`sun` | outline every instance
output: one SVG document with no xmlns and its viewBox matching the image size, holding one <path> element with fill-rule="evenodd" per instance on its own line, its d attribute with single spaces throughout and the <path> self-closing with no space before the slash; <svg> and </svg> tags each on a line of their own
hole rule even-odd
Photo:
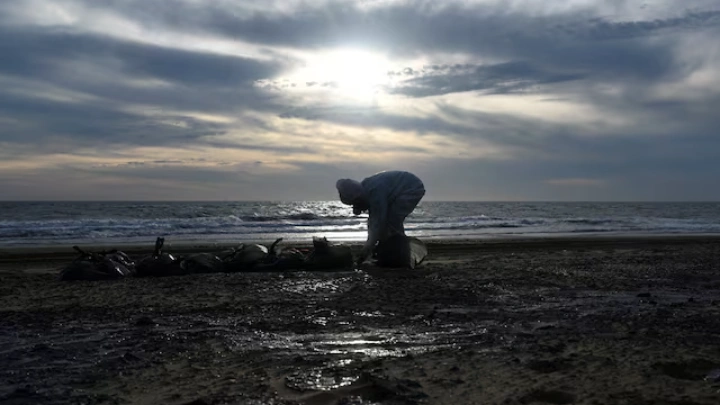
<svg viewBox="0 0 720 405">
<path fill-rule="evenodd" d="M 317 88 L 330 90 L 340 97 L 351 99 L 366 100 L 374 97 L 388 81 L 388 72 L 392 69 L 389 61 L 380 55 L 369 51 L 349 49 L 343 49 L 308 55 L 305 66 L 297 71 L 294 78 L 309 88 Z"/>
</svg>

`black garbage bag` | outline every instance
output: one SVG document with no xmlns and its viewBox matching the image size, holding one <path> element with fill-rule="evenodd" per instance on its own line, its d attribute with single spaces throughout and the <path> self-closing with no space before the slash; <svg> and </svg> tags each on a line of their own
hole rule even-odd
<svg viewBox="0 0 720 405">
<path fill-rule="evenodd" d="M 279 237 L 270 247 L 267 255 L 264 259 L 253 266 L 252 271 L 291 271 L 302 270 L 304 267 L 306 255 L 297 249 L 288 247 L 283 247 L 278 244 L 284 239 Z"/>
<path fill-rule="evenodd" d="M 107 280 L 123 278 L 132 275 L 134 270 L 135 264 L 125 253 L 117 250 L 97 253 L 84 251 L 77 246 L 72 246 L 80 255 L 60 272 L 59 279 L 65 281 L 90 280 Z"/>
<path fill-rule="evenodd" d="M 265 263 L 268 259 L 270 252 L 266 246 L 259 244 L 244 244 L 244 243 L 228 252 L 223 252 L 220 256 L 224 264 L 224 272 L 241 272 L 254 271 L 259 264 Z"/>
<path fill-rule="evenodd" d="M 217 255 L 210 253 L 198 253 L 183 257 L 180 261 L 180 267 L 189 274 L 202 273 L 212 273 L 223 272 L 225 268 L 225 264 Z"/>
<path fill-rule="evenodd" d="M 164 238 L 157 237 L 154 251 L 152 255 L 144 258 L 137 263 L 136 270 L 137 277 L 158 277 L 180 275 L 189 274 L 189 271 L 182 268 L 180 259 L 169 253 L 163 252 Z"/>
<path fill-rule="evenodd" d="M 305 267 L 305 254 L 298 249 L 287 247 L 283 247 L 278 244 L 284 239 L 279 237 L 268 247 L 258 244 L 242 244 L 237 248 L 221 253 L 225 267 L 225 272 L 268 272 L 302 270 Z"/>
</svg>

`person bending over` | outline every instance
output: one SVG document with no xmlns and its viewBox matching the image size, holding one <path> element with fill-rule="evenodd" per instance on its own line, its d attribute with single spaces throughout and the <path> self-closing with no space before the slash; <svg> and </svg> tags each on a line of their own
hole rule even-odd
<svg viewBox="0 0 720 405">
<path fill-rule="evenodd" d="M 336 184 L 340 199 L 343 204 L 352 205 L 354 214 L 358 215 L 368 210 L 368 236 L 357 262 L 362 263 L 371 255 L 377 243 L 397 234 L 405 236 L 404 223 L 405 219 L 416 207 L 425 194 L 424 183 L 415 175 L 406 171 L 383 171 L 366 178 L 360 182 L 352 179 L 339 179 Z"/>
</svg>

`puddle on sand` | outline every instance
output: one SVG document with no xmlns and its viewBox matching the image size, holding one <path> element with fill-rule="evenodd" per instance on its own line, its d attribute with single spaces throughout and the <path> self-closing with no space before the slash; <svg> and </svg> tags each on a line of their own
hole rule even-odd
<svg viewBox="0 0 720 405">
<path fill-rule="evenodd" d="M 338 279 L 323 280 L 319 279 L 287 279 L 282 282 L 279 288 L 284 291 L 298 294 L 319 293 L 325 294 L 342 292 L 347 288 L 352 280 L 349 278 L 342 278 Z"/>
<path fill-rule="evenodd" d="M 289 388 L 299 391 L 329 391 L 350 385 L 358 380 L 360 377 L 355 371 L 342 368 L 328 367 L 330 368 L 318 368 L 307 370 L 299 370 L 285 377 L 285 385 Z"/>
<path fill-rule="evenodd" d="M 317 359 L 329 364 L 348 364 L 354 361 L 364 361 L 387 357 L 401 357 L 420 354 L 443 349 L 482 344 L 492 347 L 500 336 L 489 332 L 485 326 L 474 324 L 461 324 L 422 329 L 407 327 L 401 329 L 383 330 L 378 329 L 360 333 L 359 332 L 304 334 L 278 333 L 257 335 L 239 334 L 232 337 L 231 349 L 236 352 L 249 351 L 264 351 L 275 357 L 286 358 L 293 356 L 301 356 L 307 360 Z"/>
</svg>

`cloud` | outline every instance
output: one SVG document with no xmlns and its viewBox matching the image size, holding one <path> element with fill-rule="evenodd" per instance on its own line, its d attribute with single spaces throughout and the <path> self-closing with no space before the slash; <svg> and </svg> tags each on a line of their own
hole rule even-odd
<svg viewBox="0 0 720 405">
<path fill-rule="evenodd" d="M 531 3 L 518 7 L 509 7 L 504 3 L 483 2 L 464 4 L 449 1 L 441 6 L 430 2 L 392 2 L 377 7 L 363 7 L 360 2 L 335 2 L 289 6 L 284 12 L 275 9 L 247 11 L 240 5 L 221 3 L 209 6 L 203 3 L 155 1 L 151 2 L 114 2 L 113 10 L 143 25 L 224 36 L 266 46 L 282 46 L 307 49 L 327 48 L 339 46 L 361 46 L 390 52 L 396 55 L 420 55 L 436 52 L 447 54 L 461 52 L 514 61 L 527 59 L 573 69 L 602 69 L 607 73 L 640 76 L 657 76 L 667 71 L 672 55 L 667 43 L 649 41 L 647 36 L 671 35 L 680 30 L 716 29 L 720 24 L 720 10 L 704 10 L 645 21 L 614 21 L 598 16 L 598 10 L 590 7 L 568 9 L 553 13 L 544 12 L 542 5 Z M 148 13 L 150 7 L 157 12 Z"/>
<path fill-rule="evenodd" d="M 383 2 L 251 2 L 35 0 L 0 3 L 0 164 L 0 186 L 12 196 L 62 195 L 91 196 L 90 186 L 121 185 L 125 194 L 151 199 L 154 188 L 173 199 L 204 195 L 216 198 L 334 198 L 333 179 L 338 176 L 355 177 L 378 170 L 407 167 L 427 179 L 429 197 L 441 199 L 654 198 L 720 198 L 711 185 L 720 174 L 719 118 L 713 107 L 720 103 L 720 7 L 713 1 L 655 2 L 642 9 L 633 1 L 546 3 L 520 0 L 512 2 L 475 1 L 465 2 L 395 1 Z M 386 81 L 378 80 L 373 94 L 356 89 L 366 70 L 377 69 L 360 59 L 322 69 L 308 77 L 294 75 L 298 69 L 320 65 L 329 51 L 359 49 L 388 61 Z"/>
<path fill-rule="evenodd" d="M 0 30 L 0 36 L 6 40 L 0 41 L 0 51 L 6 60 L 0 67 L 0 73 L 35 77 L 48 75 L 53 76 L 53 71 L 62 70 L 67 74 L 67 70 L 84 63 L 99 69 L 140 79 L 155 79 L 167 82 L 191 86 L 233 86 L 248 85 L 257 80 L 273 76 L 283 68 L 280 64 L 264 62 L 249 58 L 175 49 L 144 43 L 140 43 L 117 39 L 110 36 L 75 32 L 65 29 L 41 28 L 21 28 L 13 27 Z"/>
<path fill-rule="evenodd" d="M 578 178 L 562 178 L 560 179 L 550 179 L 545 181 L 545 183 L 555 186 L 586 187 L 590 186 L 591 187 L 601 186 L 605 184 L 605 181 L 600 179 Z"/>
<path fill-rule="evenodd" d="M 158 146 L 177 147 L 197 146 L 206 143 L 203 139 L 228 132 L 228 125 L 171 113 L 159 113 L 153 114 L 123 111 L 116 103 L 105 101 L 62 101 L 23 96 L 9 95 L 0 99 L 0 117 L 9 117 L 3 130 L 2 141 L 29 145 L 35 153 L 52 152 L 73 152 L 79 149 L 94 148 L 107 151 L 114 148 Z"/>
<path fill-rule="evenodd" d="M 0 100 L 0 120 L 4 125 L 0 140 L 7 142 L 36 144 L 38 152 L 49 147 L 68 151 L 79 147 L 123 145 L 128 146 L 183 146 L 202 144 L 205 138 L 225 134 L 233 128 L 233 122 L 246 111 L 261 111 L 273 108 L 276 97 L 255 86 L 256 81 L 265 77 L 271 77 L 284 69 L 283 63 L 232 56 L 173 49 L 88 33 L 78 33 L 68 29 L 33 27 L 0 27 L 0 53 L 6 62 L 0 65 L 0 82 L 4 86 Z M 262 141 L 257 144 L 231 145 L 237 148 L 261 148 Z M 245 118 L 245 124 L 263 126 L 260 122 Z"/>
<path fill-rule="evenodd" d="M 717 28 L 720 24 L 720 10 L 711 10 L 707 11 L 687 11 L 682 17 L 673 17 L 662 19 L 656 19 L 652 21 L 630 21 L 610 22 L 601 18 L 592 18 L 587 25 L 570 24 L 557 27 L 574 35 L 599 40 L 623 39 L 646 36 L 676 30 L 694 30 L 707 27 Z"/>
<path fill-rule="evenodd" d="M 538 68 L 527 62 L 518 61 L 489 65 L 434 65 L 416 73 L 409 67 L 400 74 L 413 76 L 411 78 L 400 81 L 397 85 L 389 89 L 389 93 L 406 95 L 414 97 L 423 97 L 476 90 L 481 91 L 485 94 L 497 94 L 520 93 L 535 91 L 539 85 L 567 81 L 578 80 L 584 77 L 580 74 L 564 73 L 551 73 Z"/>
</svg>

